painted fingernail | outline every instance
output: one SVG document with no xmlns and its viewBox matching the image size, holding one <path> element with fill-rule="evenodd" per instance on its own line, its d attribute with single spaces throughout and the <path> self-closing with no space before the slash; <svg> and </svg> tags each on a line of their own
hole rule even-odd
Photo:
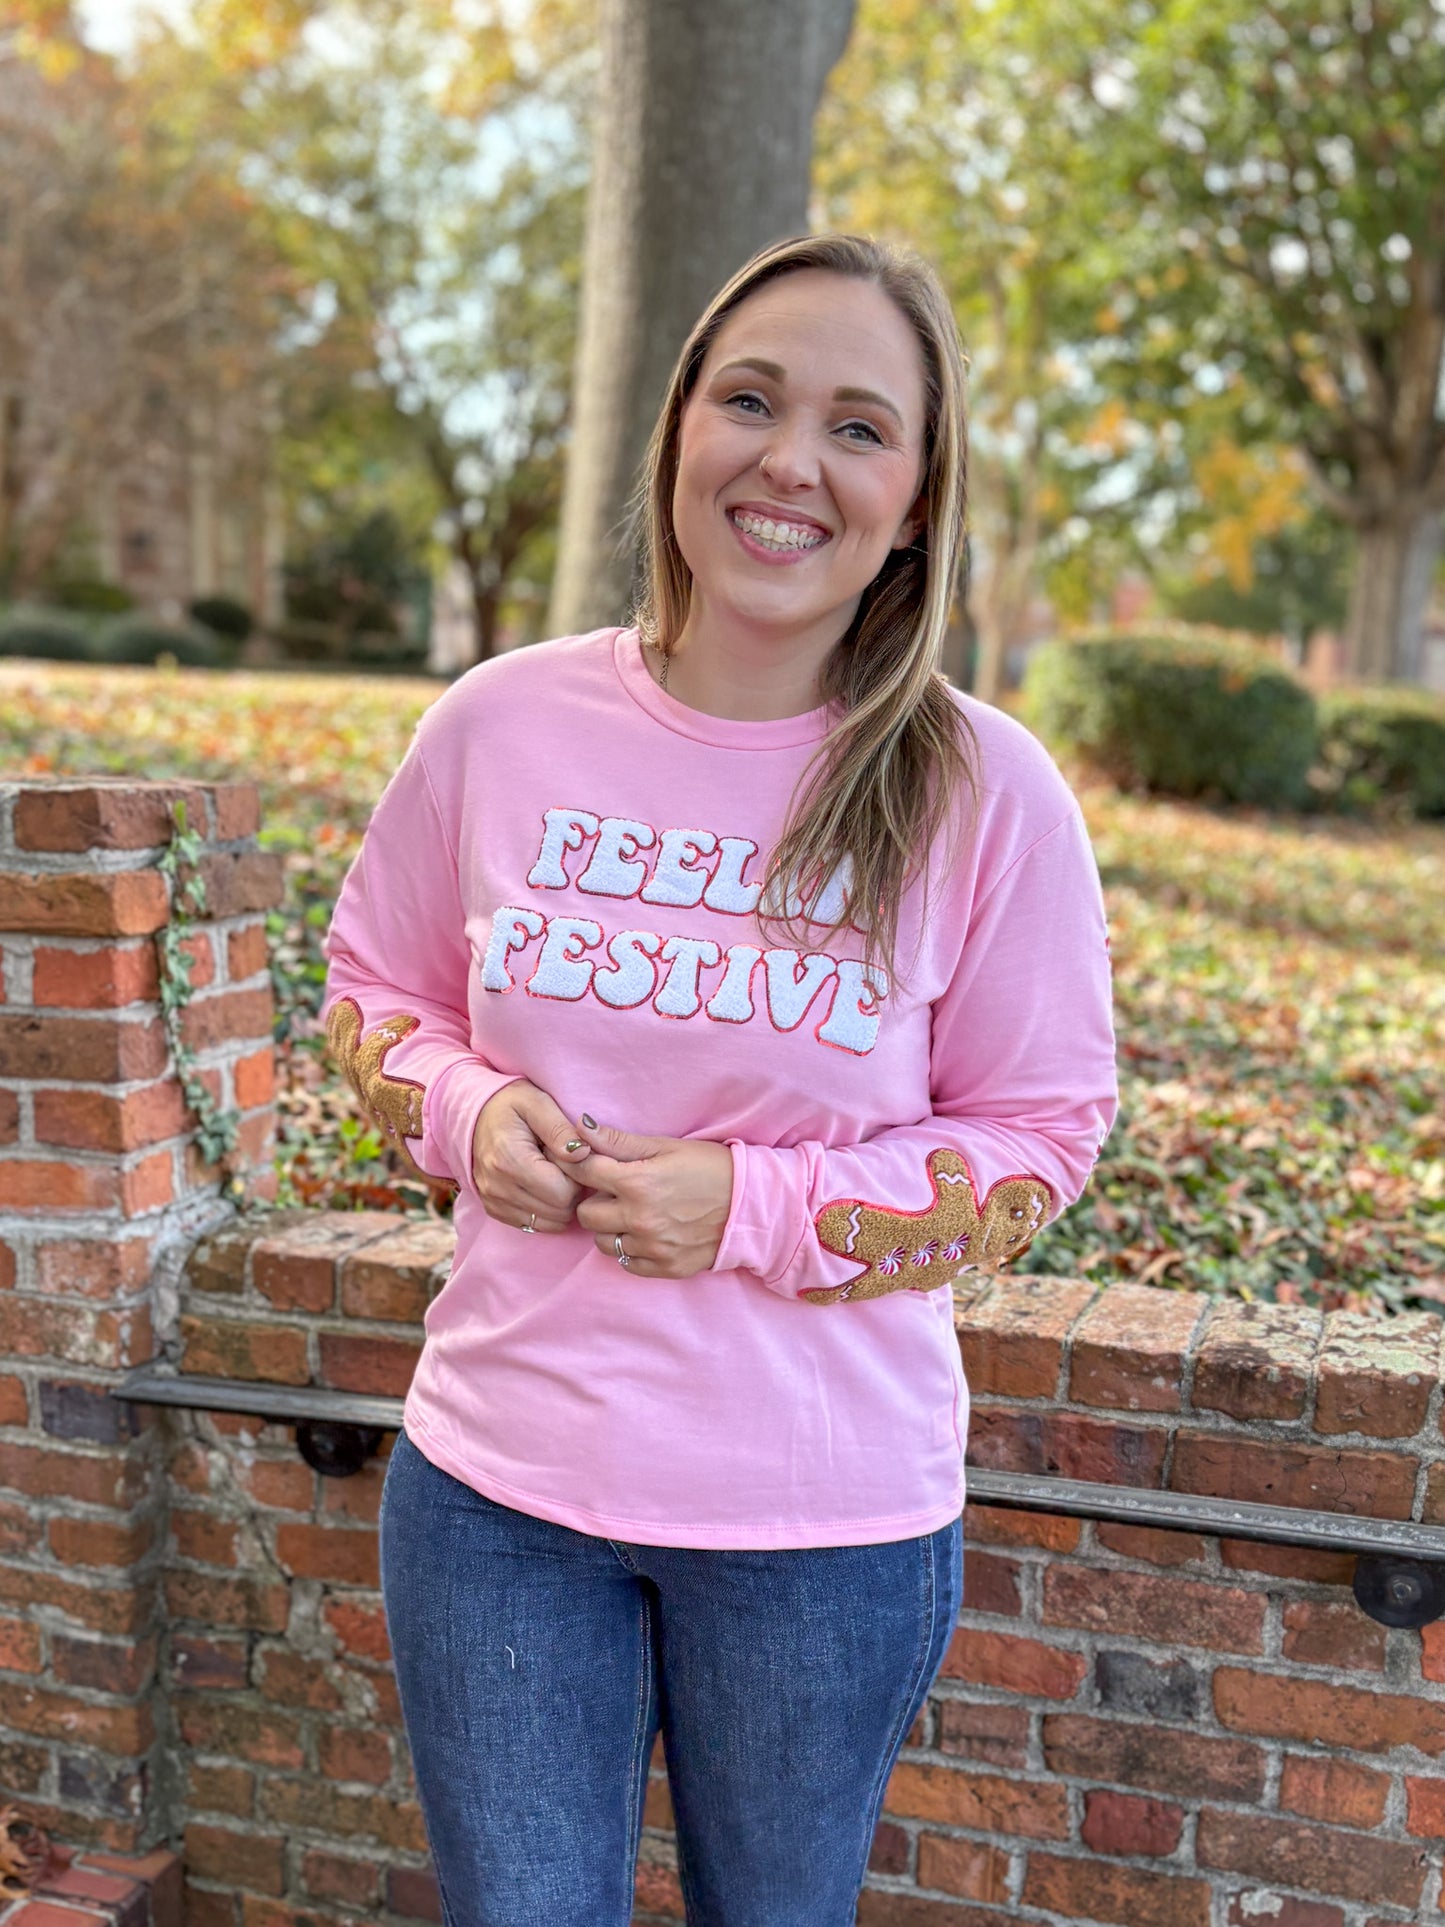
<svg viewBox="0 0 1445 1927">
<path fill-rule="evenodd" d="M 582 1140 L 574 1138 L 568 1140 L 563 1149 L 568 1153 L 573 1153 L 584 1148 L 584 1144 Z"/>
<path fill-rule="evenodd" d="M 584 1126 L 591 1130 L 596 1130 L 598 1127 L 596 1120 L 584 1112 L 581 1116 L 581 1121 Z"/>
</svg>

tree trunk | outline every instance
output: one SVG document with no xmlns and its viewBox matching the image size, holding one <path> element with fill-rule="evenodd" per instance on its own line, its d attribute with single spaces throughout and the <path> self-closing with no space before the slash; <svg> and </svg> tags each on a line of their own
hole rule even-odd
<svg viewBox="0 0 1445 1927">
<path fill-rule="evenodd" d="M 1423 668 L 1423 631 L 1425 615 L 1445 537 L 1445 520 L 1438 509 L 1404 499 L 1394 516 L 1360 529 L 1344 637 L 1344 662 L 1347 675 L 1360 680 L 1419 682 Z"/>
<path fill-rule="evenodd" d="M 658 405 L 680 346 L 704 304 L 731 273 L 768 241 L 806 230 L 813 119 L 824 82 L 847 41 L 856 0 L 618 0 L 602 0 L 602 53 L 588 219 L 573 428 L 562 511 L 560 550 L 548 622 L 553 634 L 576 632 L 623 618 L 630 588 L 631 556 L 625 552 L 627 506 Z"/>
</svg>

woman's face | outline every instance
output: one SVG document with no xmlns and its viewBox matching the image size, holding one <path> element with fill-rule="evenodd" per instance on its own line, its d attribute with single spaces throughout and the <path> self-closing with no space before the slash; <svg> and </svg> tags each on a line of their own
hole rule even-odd
<svg viewBox="0 0 1445 1927">
<path fill-rule="evenodd" d="M 715 336 L 681 416 L 673 512 L 676 540 L 694 579 L 688 629 L 701 619 L 830 644 L 846 632 L 861 595 L 893 548 L 906 546 L 924 524 L 923 472 L 925 385 L 921 349 L 911 324 L 881 287 L 827 270 L 806 268 L 765 284 L 730 313 Z"/>
</svg>

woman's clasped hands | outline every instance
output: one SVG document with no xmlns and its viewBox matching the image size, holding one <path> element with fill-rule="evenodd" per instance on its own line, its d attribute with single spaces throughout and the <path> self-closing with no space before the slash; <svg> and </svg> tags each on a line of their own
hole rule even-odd
<svg viewBox="0 0 1445 1927">
<path fill-rule="evenodd" d="M 487 1215 L 521 1230 L 554 1233 L 565 1231 L 574 1221 L 592 1234 L 599 1251 L 616 1259 L 619 1239 L 629 1272 L 646 1277 L 685 1278 L 707 1270 L 714 1264 L 731 1203 L 732 1157 L 726 1145 L 702 1140 L 642 1136 L 600 1125 L 585 1114 L 575 1122 L 539 1087 L 519 1078 L 496 1092 L 482 1108 L 473 1136 L 473 1175 Z"/>
</svg>

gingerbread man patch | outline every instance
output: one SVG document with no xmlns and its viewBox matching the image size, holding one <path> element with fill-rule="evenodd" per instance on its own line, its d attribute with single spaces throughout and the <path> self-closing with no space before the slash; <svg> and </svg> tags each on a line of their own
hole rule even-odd
<svg viewBox="0 0 1445 1927">
<path fill-rule="evenodd" d="M 403 1013 L 388 1018 L 363 1038 L 363 1017 L 355 1000 L 343 996 L 328 1015 L 326 1030 L 327 1045 L 379 1128 L 418 1170 L 404 1139 L 422 1137 L 422 1110 L 425 1087 L 413 1080 L 391 1077 L 383 1067 L 387 1053 L 419 1027 L 419 1018 Z"/>
<path fill-rule="evenodd" d="M 856 1278 L 839 1287 L 804 1291 L 800 1296 L 815 1305 L 875 1297 L 901 1290 L 929 1291 L 972 1271 L 993 1271 L 1023 1251 L 1047 1219 L 1051 1203 L 1050 1188 L 1035 1176 L 1019 1175 L 999 1179 L 980 1204 L 968 1162 L 955 1150 L 940 1148 L 928 1154 L 927 1166 L 934 1194 L 932 1204 L 920 1211 L 906 1211 L 849 1198 L 829 1203 L 816 1215 L 815 1226 L 822 1247 L 864 1265 Z"/>
</svg>

